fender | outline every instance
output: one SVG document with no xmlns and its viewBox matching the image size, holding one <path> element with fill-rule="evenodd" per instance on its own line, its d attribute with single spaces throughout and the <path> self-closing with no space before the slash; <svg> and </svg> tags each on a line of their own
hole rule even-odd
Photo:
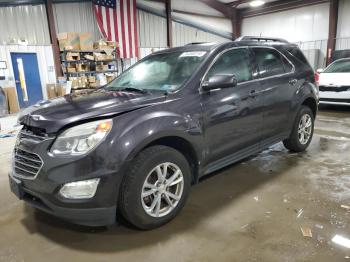
<svg viewBox="0 0 350 262">
<path fill-rule="evenodd" d="M 291 110 L 291 115 L 290 120 L 291 118 L 290 124 L 290 128 L 292 128 L 294 124 L 296 116 L 304 102 L 309 98 L 313 99 L 316 103 L 317 106 L 319 101 L 318 96 L 318 90 L 316 86 L 312 83 L 308 81 L 306 81 L 296 90 L 294 98 L 292 100 L 293 102 Z"/>
<path fill-rule="evenodd" d="M 194 151 L 198 160 L 201 161 L 203 140 L 202 129 L 201 123 L 189 115 L 186 116 L 167 111 L 152 111 L 154 110 L 149 110 L 141 115 L 141 117 L 137 111 L 128 114 L 128 123 L 122 116 L 116 119 L 116 124 L 117 128 L 120 128 L 120 132 L 117 132 L 111 140 L 110 147 L 110 151 L 118 153 L 117 159 L 113 158 L 118 167 L 131 160 L 143 149 L 158 139 L 169 137 L 176 137 L 182 139 L 190 144 Z"/>
</svg>

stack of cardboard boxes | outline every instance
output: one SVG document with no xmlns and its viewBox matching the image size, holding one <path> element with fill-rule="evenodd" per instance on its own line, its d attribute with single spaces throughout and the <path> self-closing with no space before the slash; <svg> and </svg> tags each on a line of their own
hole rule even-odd
<svg viewBox="0 0 350 262">
<path fill-rule="evenodd" d="M 61 51 L 64 51 L 65 57 L 64 57 L 66 68 L 65 72 L 71 73 L 66 80 L 71 81 L 71 89 L 84 88 L 95 88 L 114 79 L 115 75 L 105 71 L 112 71 L 116 68 L 108 65 L 115 60 L 114 52 L 118 46 L 118 43 L 111 41 L 107 41 L 101 40 L 93 43 L 93 33 L 60 33 L 58 37 L 59 46 Z"/>
</svg>

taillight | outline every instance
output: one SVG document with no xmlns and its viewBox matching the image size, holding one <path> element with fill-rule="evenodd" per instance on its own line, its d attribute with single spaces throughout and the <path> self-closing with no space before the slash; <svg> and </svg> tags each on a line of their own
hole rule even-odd
<svg viewBox="0 0 350 262">
<path fill-rule="evenodd" d="M 319 86 L 319 82 L 320 74 L 316 72 L 315 72 L 314 76 L 315 80 L 317 86 Z"/>
</svg>

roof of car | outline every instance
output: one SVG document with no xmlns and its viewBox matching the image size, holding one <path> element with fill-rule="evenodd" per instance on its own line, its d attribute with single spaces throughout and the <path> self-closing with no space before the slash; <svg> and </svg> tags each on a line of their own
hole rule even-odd
<svg viewBox="0 0 350 262">
<path fill-rule="evenodd" d="M 282 46 L 297 46 L 294 44 L 290 43 L 285 40 L 277 38 L 269 38 L 263 37 L 265 38 L 255 37 L 245 37 L 239 39 L 235 41 L 229 41 L 221 43 L 202 42 L 198 42 L 187 44 L 187 45 L 163 50 L 156 53 L 163 53 L 179 51 L 185 52 L 188 51 L 211 51 L 215 49 L 223 49 L 232 47 L 249 46 L 271 46 L 275 47 Z"/>
</svg>

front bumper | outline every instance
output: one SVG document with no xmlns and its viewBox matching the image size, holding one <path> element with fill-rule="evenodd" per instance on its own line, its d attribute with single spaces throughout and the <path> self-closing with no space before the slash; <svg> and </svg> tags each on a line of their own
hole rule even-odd
<svg viewBox="0 0 350 262">
<path fill-rule="evenodd" d="M 319 89 L 320 103 L 329 104 L 331 104 L 350 105 L 350 86 L 341 86 L 337 87 L 331 86 L 320 86 Z"/>
<path fill-rule="evenodd" d="M 117 165 L 113 159 L 109 158 L 108 149 L 102 144 L 94 151 L 85 156 L 73 157 L 55 157 L 48 150 L 53 140 L 48 139 L 44 141 L 36 142 L 26 139 L 18 140 L 15 148 L 38 155 L 42 159 L 43 165 L 35 176 L 28 178 L 18 175 L 15 170 L 16 160 L 13 161 L 13 167 L 9 177 L 10 184 L 12 192 L 20 199 L 25 201 L 34 207 L 53 215 L 73 223 L 90 226 L 103 226 L 115 224 L 116 218 L 116 210 L 118 191 L 121 180 Z M 94 197 L 90 199 L 82 199 L 76 200 L 63 198 L 58 192 L 64 184 L 76 181 L 88 180 L 93 178 L 100 178 L 100 182 Z"/>
<path fill-rule="evenodd" d="M 90 208 L 66 207 L 56 205 L 52 203 L 40 194 L 32 191 L 24 186 L 23 182 L 9 174 L 9 181 L 11 190 L 19 199 L 24 201 L 34 207 L 45 212 L 73 223 L 82 225 L 91 226 L 102 226 L 111 225 L 115 223 L 116 219 L 116 205 L 109 207 Z"/>
</svg>

